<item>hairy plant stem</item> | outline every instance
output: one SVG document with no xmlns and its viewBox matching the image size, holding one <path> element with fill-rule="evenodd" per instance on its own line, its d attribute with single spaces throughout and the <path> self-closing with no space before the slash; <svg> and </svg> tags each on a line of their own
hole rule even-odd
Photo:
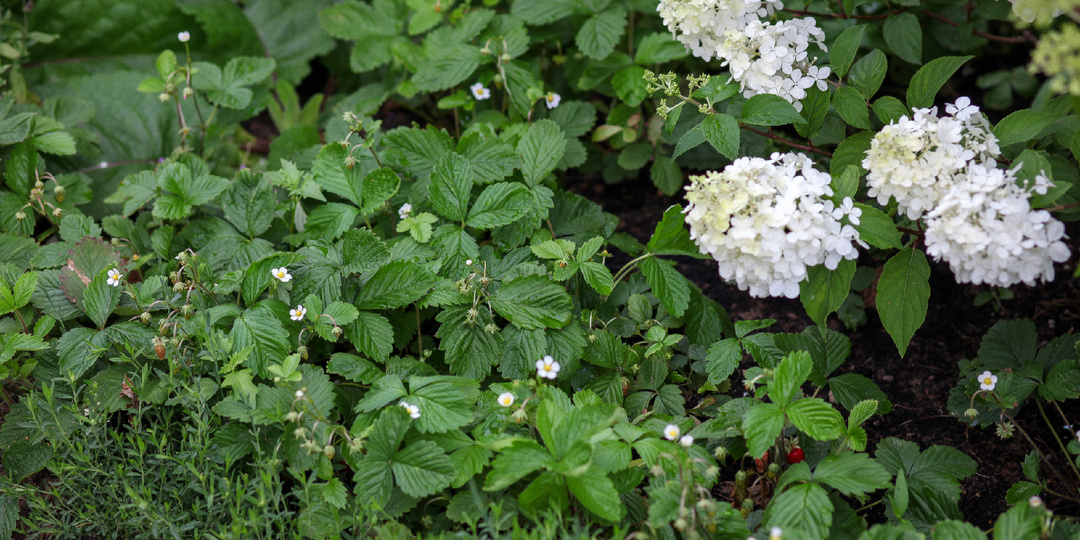
<svg viewBox="0 0 1080 540">
<path fill-rule="evenodd" d="M 616 274 L 613 281 L 617 284 L 631 272 L 636 266 L 638 262 L 652 256 L 652 253 L 648 253 L 632 260 L 622 267 Z"/>
</svg>

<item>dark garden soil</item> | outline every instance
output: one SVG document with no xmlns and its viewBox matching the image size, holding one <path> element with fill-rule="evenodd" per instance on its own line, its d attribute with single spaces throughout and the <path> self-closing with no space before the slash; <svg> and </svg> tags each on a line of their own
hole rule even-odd
<svg viewBox="0 0 1080 540">
<path fill-rule="evenodd" d="M 894 437 L 918 443 L 922 449 L 935 444 L 953 446 L 977 460 L 977 473 L 962 482 L 963 492 L 959 507 L 967 520 L 984 529 L 990 528 L 998 515 L 1006 509 L 1005 494 L 1011 484 L 1023 479 L 1021 462 L 1032 447 L 1019 433 L 1007 440 L 1000 439 L 992 429 L 968 428 L 949 413 L 945 404 L 959 374 L 957 361 L 975 356 L 984 333 L 997 321 L 1025 317 L 1036 323 L 1042 344 L 1063 333 L 1080 331 L 1080 280 L 1071 278 L 1076 259 L 1058 267 L 1055 281 L 1034 287 L 1014 287 L 1015 299 L 1004 301 L 999 311 L 991 303 L 975 308 L 973 298 L 989 288 L 956 284 L 946 264 L 932 263 L 931 294 L 926 321 L 913 338 L 903 359 L 872 308 L 867 310 L 868 322 L 851 332 L 832 316 L 829 327 L 847 335 L 852 341 L 851 355 L 839 371 L 863 374 L 878 384 L 895 406 L 890 414 L 872 419 L 866 425 L 871 453 L 882 439 Z M 670 204 L 685 204 L 681 194 L 665 197 L 644 177 L 607 186 L 600 178 L 569 179 L 565 187 L 595 201 L 620 218 L 619 230 L 628 233 L 645 242 Z M 731 320 L 777 319 L 770 331 L 799 332 L 812 324 L 798 299 L 757 299 L 720 279 L 715 262 L 686 258 L 677 268 L 728 311 Z M 1052 433 L 1035 409 L 1022 409 L 1017 417 L 1020 424 L 1045 450 L 1059 451 L 1052 437 L 1069 435 L 1059 424 Z M 1069 502 L 1043 496 L 1049 506 L 1059 514 L 1078 515 L 1080 509 Z M 1077 254 L 1080 227 L 1069 223 L 1070 249 Z M 1080 406 L 1074 403 L 1065 412 L 1080 425 Z M 881 512 L 867 516 L 870 521 L 885 520 Z M 1064 487 L 1050 484 L 1057 491 Z"/>
</svg>

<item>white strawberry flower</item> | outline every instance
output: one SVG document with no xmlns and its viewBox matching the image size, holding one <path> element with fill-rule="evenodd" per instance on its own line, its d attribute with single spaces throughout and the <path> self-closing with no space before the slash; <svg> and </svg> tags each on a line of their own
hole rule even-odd
<svg viewBox="0 0 1080 540">
<path fill-rule="evenodd" d="M 301 321 L 305 316 L 308 310 L 303 306 L 298 304 L 296 308 L 289 311 L 290 319 L 294 321 Z"/>
<path fill-rule="evenodd" d="M 412 205 L 409 203 L 404 203 L 400 208 L 398 212 L 399 218 L 403 220 L 408 217 L 412 210 Z"/>
<path fill-rule="evenodd" d="M 996 384 L 998 381 L 998 377 L 987 370 L 978 376 L 978 380 L 980 384 L 980 389 L 986 391 L 992 391 L 996 388 Z"/>
<path fill-rule="evenodd" d="M 185 31 L 178 33 L 178 38 L 180 42 L 187 43 L 190 39 L 190 33 L 186 31 Z"/>
<path fill-rule="evenodd" d="M 663 429 L 663 434 L 666 439 L 673 441 L 679 438 L 681 434 L 681 430 L 677 425 L 673 424 L 669 424 Z"/>
<path fill-rule="evenodd" d="M 292 278 L 291 274 L 288 273 L 287 267 L 283 267 L 271 269 L 272 276 L 282 282 L 289 282 Z"/>
<path fill-rule="evenodd" d="M 107 284 L 111 286 L 117 287 L 120 283 L 123 275 L 117 268 L 112 268 L 107 273 Z"/>
<path fill-rule="evenodd" d="M 545 103 L 548 109 L 553 109 L 559 106 L 561 102 L 561 96 L 554 92 L 548 92 L 545 96 Z"/>
<path fill-rule="evenodd" d="M 498 396 L 497 401 L 501 407 L 509 407 L 514 403 L 515 397 L 512 392 L 503 392 Z"/>
<path fill-rule="evenodd" d="M 404 401 L 400 401 L 399 405 L 406 409 L 412 419 L 418 419 L 420 416 L 420 411 L 418 406 L 410 404 Z"/>
<path fill-rule="evenodd" d="M 771 527 L 770 533 L 769 540 L 782 540 L 782 529 L 779 527 Z"/>
<path fill-rule="evenodd" d="M 694 439 L 692 435 L 687 434 L 682 436 L 679 440 L 679 444 L 684 447 L 689 447 L 693 445 Z"/>
<path fill-rule="evenodd" d="M 477 100 L 485 100 L 491 98 L 491 93 L 489 89 L 485 87 L 482 82 L 478 82 L 470 86 L 470 89 L 474 98 Z"/>
<path fill-rule="evenodd" d="M 557 375 L 561 368 L 560 364 L 554 360 L 552 356 L 547 355 L 536 362 L 536 366 L 538 374 L 541 378 L 545 378 L 553 380 L 557 377 Z"/>
</svg>

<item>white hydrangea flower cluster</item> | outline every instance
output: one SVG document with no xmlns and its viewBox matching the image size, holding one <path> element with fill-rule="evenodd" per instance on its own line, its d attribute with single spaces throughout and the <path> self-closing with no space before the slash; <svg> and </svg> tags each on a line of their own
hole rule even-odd
<svg viewBox="0 0 1080 540">
<path fill-rule="evenodd" d="M 884 206 L 895 197 L 899 210 L 914 220 L 926 216 L 925 245 L 928 254 L 949 264 L 958 282 L 1006 287 L 1020 282 L 1035 286 L 1037 279 L 1052 280 L 1055 274 L 1053 263 L 1066 261 L 1070 254 L 1065 238 L 1064 226 L 1047 211 L 1031 209 L 1031 193 L 1045 194 L 1051 183 L 1046 176 L 1039 174 L 1032 185 L 1022 187 L 1017 183 L 1016 168 L 1006 171 L 995 166 L 1000 149 L 989 123 L 966 96 L 946 106 L 946 116 L 938 119 L 936 108 L 919 109 L 884 128 L 874 138 L 862 164 L 867 170 L 868 193 Z"/>
<path fill-rule="evenodd" d="M 743 30 L 730 30 L 726 32 L 718 53 L 730 71 L 734 80 L 740 83 L 743 96 L 748 98 L 758 94 L 771 94 L 779 96 L 792 103 L 801 112 L 801 100 L 806 97 L 806 90 L 816 85 L 822 91 L 827 90 L 827 79 L 831 72 L 829 67 L 820 68 L 813 65 L 807 50 L 812 41 L 824 50 L 824 33 L 813 18 L 797 18 L 773 23 L 751 22 Z"/>
<path fill-rule="evenodd" d="M 896 199 L 900 211 L 905 213 L 909 219 L 915 220 L 937 206 L 942 197 L 952 188 L 958 176 L 970 163 L 992 160 L 1001 153 L 989 123 L 967 97 L 960 97 L 955 104 L 946 105 L 947 116 L 938 118 L 936 108 L 915 109 L 911 118 L 904 116 L 898 121 L 885 126 L 874 138 L 862 164 L 869 172 L 867 176 L 868 195 L 876 198 L 880 204 L 887 205 L 891 197 Z"/>
<path fill-rule="evenodd" d="M 777 95 L 792 103 L 801 111 L 800 100 L 806 97 L 806 90 L 816 85 L 824 92 L 831 69 L 815 67 L 807 52 L 810 42 L 816 43 L 824 50 L 824 32 L 816 26 L 816 20 L 811 17 L 771 22 L 761 21 L 784 7 L 781 0 L 661 0 L 657 8 L 665 24 L 693 55 L 708 61 L 715 57 L 723 60 L 723 65 L 728 66 L 734 80 L 739 82 L 744 97 L 765 93 Z"/>
<path fill-rule="evenodd" d="M 812 161 L 806 155 L 773 153 L 769 159 L 753 157 L 739 158 L 721 172 L 711 171 L 699 176 L 691 176 L 686 196 L 689 203 L 685 211 L 691 237 L 702 252 L 710 254 L 719 264 L 720 275 L 756 297 L 773 296 L 798 297 L 799 283 L 807 277 L 807 268 L 822 264 L 834 270 L 842 259 L 853 259 L 858 255 L 854 243 L 863 244 L 856 229 L 861 213 L 847 197 L 839 207 L 825 198 L 832 195 L 829 173 L 814 170 Z"/>
<path fill-rule="evenodd" d="M 1032 210 L 1029 200 L 1031 192 L 1045 194 L 1051 182 L 1044 176 L 1038 175 L 1034 183 L 1026 188 L 1017 185 L 1016 168 L 1009 170 L 998 169 L 991 163 L 971 163 L 933 210 L 927 214 L 927 227 L 925 232 L 926 252 L 936 259 L 946 261 L 960 283 L 984 284 L 1005 287 L 1022 282 L 1030 286 L 1038 279 L 1053 280 L 1055 273 L 1053 263 L 1067 261 L 1071 252 L 1063 239 L 1065 235 L 1064 225 L 1045 210 Z"/>
<path fill-rule="evenodd" d="M 665 25 L 692 54 L 707 61 L 718 55 L 718 51 L 723 42 L 725 32 L 732 30 L 740 30 L 763 17 L 771 16 L 775 10 L 782 8 L 782 1 L 776 0 L 660 0 L 658 11 Z"/>
</svg>

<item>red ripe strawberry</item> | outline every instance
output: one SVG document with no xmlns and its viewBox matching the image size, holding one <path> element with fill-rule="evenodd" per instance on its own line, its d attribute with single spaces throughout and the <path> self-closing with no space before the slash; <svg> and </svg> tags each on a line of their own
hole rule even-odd
<svg viewBox="0 0 1080 540">
<path fill-rule="evenodd" d="M 787 457 L 787 462 L 791 465 L 793 465 L 803 461 L 805 457 L 804 452 L 800 447 L 794 447 L 788 452 Z"/>
</svg>

